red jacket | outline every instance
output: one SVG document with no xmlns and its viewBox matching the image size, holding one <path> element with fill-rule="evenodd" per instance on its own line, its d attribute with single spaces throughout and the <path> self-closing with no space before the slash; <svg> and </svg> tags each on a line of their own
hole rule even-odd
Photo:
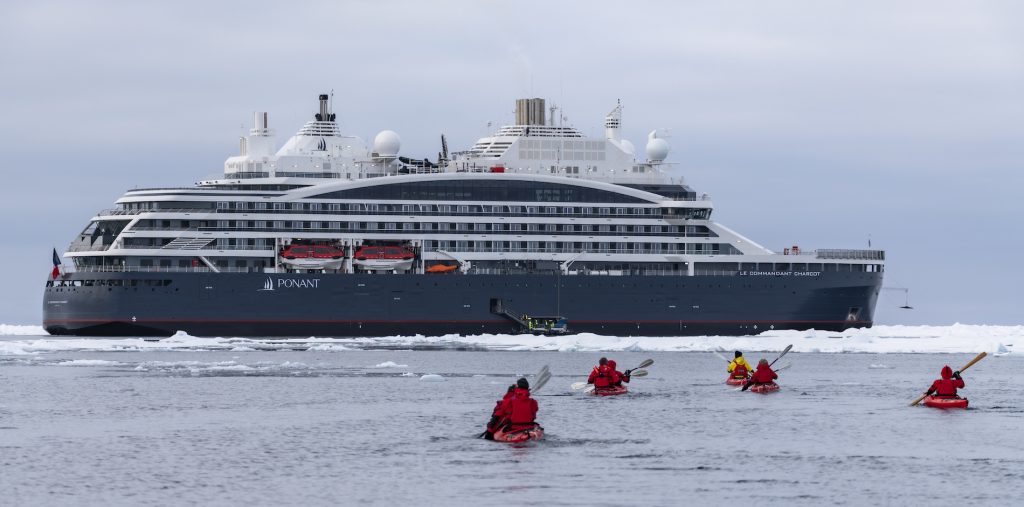
<svg viewBox="0 0 1024 507">
<path fill-rule="evenodd" d="M 496 406 L 491 416 L 502 416 L 502 409 L 503 403 L 514 395 L 514 391 L 509 391 L 504 395 L 502 399 L 496 402 Z"/>
<path fill-rule="evenodd" d="M 611 385 L 616 386 L 620 386 L 624 382 L 629 383 L 629 377 L 618 371 L 617 368 L 616 362 L 612 360 L 608 360 L 607 364 L 610 374 Z"/>
<path fill-rule="evenodd" d="M 779 377 L 773 370 L 772 370 L 768 364 L 758 364 L 757 368 L 751 378 L 751 382 L 761 384 L 770 383 Z"/>
<path fill-rule="evenodd" d="M 938 396 L 957 396 L 957 388 L 964 388 L 965 386 L 963 379 L 952 379 L 952 370 L 947 364 L 941 371 L 941 379 L 934 381 L 928 392 L 934 393 Z"/>
<path fill-rule="evenodd" d="M 516 430 L 531 427 L 535 425 L 535 418 L 538 411 L 538 404 L 536 400 L 530 398 L 528 389 L 517 388 L 514 392 L 513 396 L 503 401 L 502 406 L 502 413 L 504 417 L 508 419 L 512 426 L 511 430 Z"/>
<path fill-rule="evenodd" d="M 592 384 L 597 388 L 607 387 L 611 385 L 612 381 L 612 371 L 609 370 L 608 365 L 598 365 L 600 366 L 595 366 L 588 379 L 587 383 Z"/>
</svg>

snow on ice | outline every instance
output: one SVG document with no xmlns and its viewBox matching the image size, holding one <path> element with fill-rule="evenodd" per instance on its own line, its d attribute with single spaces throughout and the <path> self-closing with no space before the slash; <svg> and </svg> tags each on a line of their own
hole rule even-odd
<svg viewBox="0 0 1024 507">
<path fill-rule="evenodd" d="M 137 338 L 71 338 L 40 336 L 11 336 L 0 339 L 0 355 L 19 355 L 69 351 L 114 351 L 213 350 L 241 352 L 283 350 L 310 350 L 338 352 L 377 348 L 460 347 L 469 345 L 492 350 L 589 352 L 610 351 L 676 351 L 683 352 L 724 350 L 777 351 L 792 343 L 794 352 L 847 353 L 968 353 L 985 351 L 997 355 L 1015 354 L 1024 349 L 1024 326 L 954 325 L 948 326 L 878 326 L 868 329 L 850 329 L 842 332 L 828 331 L 768 331 L 755 336 L 633 337 L 602 336 L 588 333 L 555 337 L 527 335 L 421 336 L 395 336 L 391 337 L 270 339 L 250 338 L 199 338 L 180 332 L 170 337 L 157 340 Z M 33 327 L 1 325 L 0 330 L 8 335 Z M 386 361 L 373 368 L 404 368 L 408 366 Z"/>
</svg>

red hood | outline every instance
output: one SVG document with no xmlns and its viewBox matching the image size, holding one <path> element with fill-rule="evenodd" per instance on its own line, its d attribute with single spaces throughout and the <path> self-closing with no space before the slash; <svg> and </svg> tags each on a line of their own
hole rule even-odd
<svg viewBox="0 0 1024 507">
<path fill-rule="evenodd" d="M 949 365 L 945 365 L 941 371 L 941 376 L 943 379 L 948 380 L 952 378 L 952 374 L 953 372 Z"/>
<path fill-rule="evenodd" d="M 607 361 L 607 365 L 610 369 L 615 370 L 616 368 L 616 362 L 612 360 Z"/>
<path fill-rule="evenodd" d="M 514 392 L 515 397 L 517 398 L 524 399 L 528 399 L 529 397 L 529 391 L 528 389 L 516 388 Z"/>
<path fill-rule="evenodd" d="M 766 363 L 759 363 L 757 366 L 757 370 L 759 370 L 770 369 L 770 365 Z"/>
</svg>

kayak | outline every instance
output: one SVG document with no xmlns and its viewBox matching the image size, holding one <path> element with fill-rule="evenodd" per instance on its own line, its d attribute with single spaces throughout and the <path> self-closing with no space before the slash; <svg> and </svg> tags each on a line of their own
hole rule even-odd
<svg viewBox="0 0 1024 507">
<path fill-rule="evenodd" d="M 780 387 L 777 383 L 772 382 L 765 384 L 755 384 L 750 387 L 749 391 L 757 393 L 766 394 L 772 392 L 778 391 Z"/>
<path fill-rule="evenodd" d="M 747 378 L 737 378 L 729 376 L 725 382 L 727 385 L 736 386 L 742 386 L 747 382 Z"/>
<path fill-rule="evenodd" d="M 626 386 L 615 386 L 613 387 L 596 388 L 590 393 L 598 396 L 610 396 L 626 394 L 628 390 Z"/>
<path fill-rule="evenodd" d="M 496 441 L 510 443 L 519 443 L 534 440 L 538 440 L 542 439 L 544 435 L 544 428 L 538 425 L 531 428 L 507 432 L 500 430 L 494 433 L 493 438 Z"/>
<path fill-rule="evenodd" d="M 961 408 L 966 409 L 968 406 L 968 400 L 957 396 L 948 397 L 942 396 L 925 396 L 923 403 L 927 406 L 937 408 Z"/>
</svg>

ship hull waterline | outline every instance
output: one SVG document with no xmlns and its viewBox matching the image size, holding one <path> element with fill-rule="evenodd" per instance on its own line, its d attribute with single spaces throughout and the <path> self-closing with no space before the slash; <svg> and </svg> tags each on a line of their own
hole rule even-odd
<svg viewBox="0 0 1024 507">
<path fill-rule="evenodd" d="M 819 272 L 812 274 L 795 272 L 784 276 L 626 276 L 530 274 L 525 275 L 260 273 L 180 273 L 134 272 L 130 273 L 70 273 L 45 289 L 42 325 L 50 334 L 89 336 L 169 336 L 181 330 L 193 336 L 240 336 L 321 337 L 474 334 L 504 334 L 521 332 L 518 325 L 496 309 L 521 315 L 561 315 L 568 319 L 570 332 L 625 336 L 755 335 L 768 330 L 809 329 L 840 331 L 854 327 L 871 327 L 883 273 L 867 272 Z"/>
</svg>

